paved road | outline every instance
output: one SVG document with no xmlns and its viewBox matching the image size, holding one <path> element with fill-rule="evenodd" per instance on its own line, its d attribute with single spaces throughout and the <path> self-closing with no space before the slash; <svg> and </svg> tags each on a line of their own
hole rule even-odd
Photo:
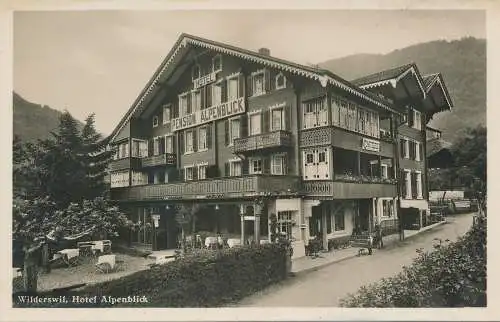
<svg viewBox="0 0 500 322">
<path fill-rule="evenodd" d="M 379 280 L 384 277 L 390 277 L 402 270 L 402 266 L 411 264 L 413 258 L 417 256 L 416 249 L 421 248 L 428 250 L 432 249 L 432 245 L 436 243 L 435 238 L 455 240 L 469 229 L 472 223 L 472 214 L 463 214 L 448 218 L 448 223 L 422 233 L 402 242 L 398 242 L 381 250 L 375 251 L 374 256 L 364 256 L 346 260 L 326 267 L 317 271 L 307 273 L 291 278 L 282 284 L 270 287 L 262 292 L 253 295 L 240 302 L 237 306 L 253 306 L 282 307 L 291 306 L 295 307 L 306 306 L 338 306 L 339 300 L 349 293 L 354 293 L 362 286 Z"/>
</svg>

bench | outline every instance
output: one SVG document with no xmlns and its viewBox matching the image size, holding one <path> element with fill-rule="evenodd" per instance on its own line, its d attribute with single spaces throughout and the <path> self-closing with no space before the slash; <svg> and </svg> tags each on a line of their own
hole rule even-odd
<svg viewBox="0 0 500 322">
<path fill-rule="evenodd" d="M 373 237 L 370 235 L 361 235 L 359 236 L 353 236 L 350 242 L 352 248 L 353 247 L 357 247 L 359 248 L 358 255 L 359 256 L 363 254 L 364 250 L 367 250 L 369 255 L 372 255 L 373 243 Z"/>
</svg>

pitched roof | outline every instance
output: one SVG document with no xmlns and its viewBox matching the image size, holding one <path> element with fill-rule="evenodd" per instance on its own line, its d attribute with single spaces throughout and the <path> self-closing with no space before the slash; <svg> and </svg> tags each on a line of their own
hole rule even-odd
<svg viewBox="0 0 500 322">
<path fill-rule="evenodd" d="M 155 72 L 152 77 L 109 137 L 112 140 L 128 121 L 137 109 L 140 108 L 146 99 L 157 87 L 161 78 L 179 52 L 188 45 L 192 45 L 212 50 L 262 64 L 266 66 L 282 70 L 318 81 L 325 87 L 331 85 L 358 97 L 370 103 L 395 113 L 400 113 L 392 107 L 392 102 L 375 94 L 369 92 L 336 75 L 329 71 L 315 68 L 299 64 L 245 49 L 222 43 L 187 34 L 182 33 L 166 57 Z"/>
<path fill-rule="evenodd" d="M 412 63 L 400 66 L 390 69 L 381 71 L 376 73 L 361 77 L 351 81 L 354 85 L 360 86 L 380 82 L 386 80 L 395 79 L 411 67 Z"/>
<path fill-rule="evenodd" d="M 445 84 L 441 73 L 433 73 L 435 74 L 424 75 L 423 77 L 426 90 L 427 93 L 437 84 L 440 88 L 446 101 L 448 105 L 448 109 L 451 109 L 453 107 L 453 103 L 451 97 Z"/>
<path fill-rule="evenodd" d="M 437 73 L 433 74 L 425 75 L 422 77 L 424 81 L 424 86 L 427 92 L 429 91 L 432 86 L 436 81 L 439 77 L 439 73 Z"/>
<path fill-rule="evenodd" d="M 439 138 L 434 138 L 436 139 L 432 139 L 427 142 L 426 143 L 426 153 L 427 157 L 430 157 L 435 154 L 443 150 L 450 150 L 452 146 L 452 144 L 451 143 Z"/>
</svg>

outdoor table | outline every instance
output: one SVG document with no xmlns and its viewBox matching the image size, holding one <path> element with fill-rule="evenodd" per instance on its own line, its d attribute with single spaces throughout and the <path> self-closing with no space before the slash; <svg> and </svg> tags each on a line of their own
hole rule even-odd
<svg viewBox="0 0 500 322">
<path fill-rule="evenodd" d="M 62 258 L 63 262 L 69 267 L 78 265 L 79 259 L 79 249 L 65 249 L 60 251 L 54 255 L 54 259 L 61 258 Z"/>
<path fill-rule="evenodd" d="M 205 240 L 205 246 L 208 248 L 217 248 L 218 240 L 218 238 L 216 237 L 207 237 Z"/>
<path fill-rule="evenodd" d="M 231 238 L 227 240 L 227 245 L 228 243 L 229 248 L 232 248 L 236 246 L 240 246 L 241 244 L 241 239 Z"/>
</svg>

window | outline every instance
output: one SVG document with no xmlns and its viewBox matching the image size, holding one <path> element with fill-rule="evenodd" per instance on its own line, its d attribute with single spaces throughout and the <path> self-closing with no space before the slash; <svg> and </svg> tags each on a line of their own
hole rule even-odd
<svg viewBox="0 0 500 322">
<path fill-rule="evenodd" d="M 331 103 L 332 113 L 332 117 L 333 125 L 340 126 L 340 102 L 338 99 L 334 98 L 332 98 Z"/>
<path fill-rule="evenodd" d="M 110 179 L 111 181 L 111 187 L 122 187 L 129 186 L 129 173 L 128 171 L 125 171 L 121 172 L 117 172 L 111 173 Z"/>
<path fill-rule="evenodd" d="M 193 132 L 191 131 L 186 131 L 185 134 L 185 153 L 190 153 L 194 151 L 193 146 Z"/>
<path fill-rule="evenodd" d="M 194 80 L 200 78 L 201 74 L 200 70 L 200 66 L 197 64 L 193 66 L 192 71 L 192 80 Z"/>
<path fill-rule="evenodd" d="M 241 176 L 242 174 L 242 162 L 239 160 L 230 160 L 229 163 L 229 171 L 230 171 L 229 175 L 232 176 Z"/>
<path fill-rule="evenodd" d="M 232 101 L 238 99 L 239 79 L 238 75 L 230 78 L 228 78 L 227 85 L 228 97 L 228 101 Z"/>
<path fill-rule="evenodd" d="M 417 111 L 418 110 L 413 110 L 414 112 L 414 128 L 420 130 L 421 130 L 421 112 Z"/>
<path fill-rule="evenodd" d="M 408 109 L 407 120 L 406 125 L 410 127 L 414 127 L 414 118 L 415 114 L 414 113 L 414 109 L 410 107 Z"/>
<path fill-rule="evenodd" d="M 212 87 L 212 106 L 216 106 L 221 104 L 222 100 L 222 84 L 220 81 L 219 83 L 213 84 Z"/>
<path fill-rule="evenodd" d="M 415 150 L 414 154 L 415 156 L 415 160 L 417 161 L 421 161 L 420 150 L 420 144 L 419 142 L 415 142 L 414 146 Z"/>
<path fill-rule="evenodd" d="M 217 72 L 222 70 L 222 59 L 221 55 L 216 55 L 212 60 L 212 70 L 213 72 Z"/>
<path fill-rule="evenodd" d="M 262 160 L 260 159 L 251 159 L 250 162 L 250 174 L 261 174 L 262 172 Z"/>
<path fill-rule="evenodd" d="M 304 113 L 304 120 L 303 128 L 309 128 L 326 125 L 328 124 L 328 112 L 325 105 L 325 97 L 320 97 L 304 102 L 302 106 Z"/>
<path fill-rule="evenodd" d="M 132 171 L 132 177 L 131 175 L 132 182 L 132 186 L 140 185 L 144 185 L 148 183 L 148 177 L 147 173 Z"/>
<path fill-rule="evenodd" d="M 283 123 L 283 108 L 275 108 L 271 110 L 271 119 L 272 117 L 271 126 L 271 131 L 276 131 L 281 130 L 284 128 Z"/>
<path fill-rule="evenodd" d="M 344 231 L 345 229 L 345 217 L 343 212 L 335 214 L 335 231 Z"/>
<path fill-rule="evenodd" d="M 174 153 L 173 148 L 173 141 L 174 137 L 170 135 L 165 137 L 165 152 L 168 153 Z"/>
<path fill-rule="evenodd" d="M 423 198 L 422 187 L 422 176 L 421 172 L 416 172 L 415 177 L 416 177 L 416 181 L 417 197 L 418 199 L 422 199 Z"/>
<path fill-rule="evenodd" d="M 277 90 L 279 89 L 286 88 L 286 77 L 281 73 L 279 73 L 276 77 L 275 82 L 276 82 L 275 86 Z"/>
<path fill-rule="evenodd" d="M 155 156 L 160 154 L 160 142 L 159 137 L 155 137 L 154 139 L 153 137 L 153 155 Z"/>
<path fill-rule="evenodd" d="M 402 158 L 404 158 L 409 159 L 410 155 L 409 150 L 409 140 L 407 139 L 401 139 L 401 154 Z"/>
<path fill-rule="evenodd" d="M 208 165 L 206 164 L 202 164 L 198 165 L 198 179 L 201 180 L 206 179 L 206 173 Z"/>
<path fill-rule="evenodd" d="M 261 113 L 259 112 L 255 113 L 250 114 L 249 122 L 250 134 L 251 135 L 256 135 L 261 133 Z"/>
<path fill-rule="evenodd" d="M 205 127 L 200 127 L 198 131 L 198 151 L 208 150 L 207 139 L 207 128 Z"/>
<path fill-rule="evenodd" d="M 179 95 L 179 105 L 180 115 L 181 117 L 187 115 L 191 113 L 191 110 L 188 103 L 188 98 L 187 93 L 185 94 Z"/>
<path fill-rule="evenodd" d="M 198 111 L 201 110 L 201 94 L 200 90 L 195 90 L 194 92 L 193 90 L 191 94 L 192 96 L 191 104 L 192 108 L 190 108 L 194 111 Z"/>
<path fill-rule="evenodd" d="M 261 95 L 265 93 L 265 76 L 264 71 L 260 71 L 252 76 L 252 82 L 253 96 Z"/>
<path fill-rule="evenodd" d="M 159 123 L 158 116 L 154 116 L 153 119 L 153 127 L 157 127 Z"/>
<path fill-rule="evenodd" d="M 411 180 L 411 174 L 410 170 L 406 170 L 405 168 L 404 173 L 404 182 L 405 192 L 406 192 L 404 195 L 405 199 L 411 199 L 412 197 L 412 192 L 411 185 L 412 187 Z"/>
<path fill-rule="evenodd" d="M 284 155 L 273 155 L 271 159 L 271 173 L 274 175 L 284 175 L 286 171 L 286 159 Z"/>
<path fill-rule="evenodd" d="M 307 153 L 306 156 L 306 162 L 307 164 L 311 164 L 314 163 L 314 154 L 312 153 Z"/>
<path fill-rule="evenodd" d="M 325 163 L 326 161 L 326 152 L 319 152 L 318 157 L 320 163 Z"/>
<path fill-rule="evenodd" d="M 140 158 L 149 156 L 148 155 L 148 148 L 147 141 L 146 141 L 134 139 L 132 141 L 132 152 L 131 150 L 132 157 L 138 157 Z"/>
<path fill-rule="evenodd" d="M 287 239 L 288 240 L 292 240 L 292 237 L 293 215 L 292 211 L 280 211 L 279 213 L 278 211 L 278 216 L 277 221 L 278 231 L 281 236 L 282 237 Z"/>
<path fill-rule="evenodd" d="M 231 145 L 233 141 L 234 143 L 234 139 L 236 139 L 240 137 L 240 119 L 238 118 L 234 118 L 236 119 L 231 119 L 229 122 L 230 130 L 229 128 L 230 138 L 230 143 Z"/>
<path fill-rule="evenodd" d="M 385 179 L 388 179 L 388 166 L 389 165 L 385 164 L 380 165 L 382 166 L 382 172 L 381 177 Z"/>
<path fill-rule="evenodd" d="M 393 201 L 391 200 L 382 200 L 382 216 L 385 217 L 393 217 L 394 210 L 393 205 Z"/>
<path fill-rule="evenodd" d="M 163 106 L 163 124 L 170 122 L 171 118 L 171 106 L 170 104 Z"/>
<path fill-rule="evenodd" d="M 117 153 L 115 154 L 116 158 L 114 159 L 120 159 L 125 158 L 129 156 L 129 145 L 127 141 L 126 143 L 122 143 L 117 146 Z"/>
<path fill-rule="evenodd" d="M 185 176 L 185 181 L 189 181 L 194 179 L 194 166 L 187 166 L 189 167 L 185 167 L 185 172 L 184 170 Z"/>
</svg>

